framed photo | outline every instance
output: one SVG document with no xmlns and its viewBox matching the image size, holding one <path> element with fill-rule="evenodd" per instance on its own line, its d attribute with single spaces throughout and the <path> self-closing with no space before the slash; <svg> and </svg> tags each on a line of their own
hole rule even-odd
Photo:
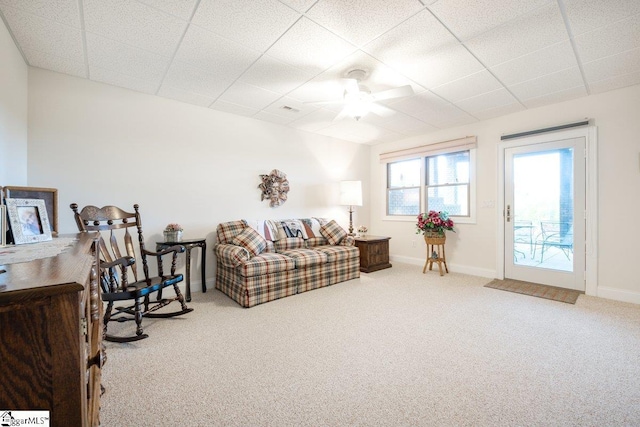
<svg viewBox="0 0 640 427">
<path fill-rule="evenodd" d="M 7 221 L 6 206 L 2 205 L 0 205 L 0 246 L 5 246 L 6 244 L 7 225 Z"/>
<path fill-rule="evenodd" d="M 46 210 L 48 215 L 51 232 L 52 236 L 57 236 L 58 232 L 58 190 L 54 188 L 26 187 L 16 186 L 5 186 L 3 189 L 5 198 L 22 199 L 41 199 L 45 201 Z"/>
<path fill-rule="evenodd" d="M 45 201 L 41 199 L 18 199 L 6 198 L 5 201 L 9 217 L 9 221 L 15 244 L 33 243 L 52 240 L 52 234 L 46 208 Z"/>
</svg>

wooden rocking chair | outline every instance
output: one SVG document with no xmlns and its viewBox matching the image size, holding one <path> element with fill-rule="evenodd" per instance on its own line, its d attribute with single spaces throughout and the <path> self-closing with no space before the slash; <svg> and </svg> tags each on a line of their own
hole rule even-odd
<svg viewBox="0 0 640 427">
<path fill-rule="evenodd" d="M 77 204 L 71 204 L 78 229 L 82 232 L 91 231 L 109 231 L 109 246 L 101 236 L 99 240 L 100 261 L 99 263 L 102 292 L 102 300 L 108 304 L 104 316 L 104 339 L 108 341 L 121 342 L 129 342 L 147 338 L 148 334 L 143 334 L 142 317 L 157 318 L 168 318 L 191 312 L 193 308 L 188 308 L 178 285 L 183 279 L 183 274 L 175 274 L 177 254 L 185 251 L 184 246 L 175 245 L 158 252 L 152 252 L 145 249 L 139 206 L 134 204 L 134 213 L 126 212 L 116 206 L 107 206 L 100 208 L 90 205 L 84 207 L 79 213 Z M 136 321 L 136 333 L 125 337 L 107 334 L 108 323 L 112 321 L 124 322 L 132 320 Z M 136 227 L 144 277 L 139 281 L 133 239 L 129 231 L 131 227 Z M 153 313 L 174 301 L 178 301 L 182 307 L 179 311 L 166 313 Z M 150 276 L 147 257 L 156 257 L 158 276 Z M 162 298 L 162 289 L 173 285 L 176 296 L 171 298 Z M 171 259 L 170 274 L 164 275 L 163 258 Z M 158 293 L 155 301 L 150 298 L 152 293 Z M 120 244 L 124 245 L 126 256 L 120 249 Z M 117 302 L 125 302 L 125 305 L 113 306 Z M 133 281 L 129 281 L 129 276 L 133 276 Z"/>
</svg>

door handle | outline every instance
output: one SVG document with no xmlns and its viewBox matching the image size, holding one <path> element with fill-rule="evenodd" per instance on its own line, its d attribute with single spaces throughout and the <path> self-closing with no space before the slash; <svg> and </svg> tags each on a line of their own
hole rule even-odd
<svg viewBox="0 0 640 427">
<path fill-rule="evenodd" d="M 510 222 L 511 216 L 511 209 L 510 205 L 507 205 L 506 212 L 506 221 L 509 222 Z"/>
</svg>

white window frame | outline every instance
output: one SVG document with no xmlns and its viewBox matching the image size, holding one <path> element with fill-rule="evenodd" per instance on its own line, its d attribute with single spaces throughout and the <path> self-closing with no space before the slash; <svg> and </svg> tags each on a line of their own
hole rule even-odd
<svg viewBox="0 0 640 427">
<path fill-rule="evenodd" d="M 426 158 L 444 154 L 448 154 L 463 151 L 469 151 L 469 216 L 451 216 L 455 224 L 476 224 L 476 198 L 477 178 L 476 173 L 477 153 L 477 148 L 468 148 L 463 150 L 457 149 L 445 150 L 418 156 L 409 157 L 396 160 L 399 161 L 421 158 L 420 167 L 420 212 L 425 212 L 427 192 L 426 183 Z M 389 181 L 388 172 L 388 163 L 394 163 L 390 161 L 381 164 L 384 180 L 382 201 L 384 200 L 382 216 L 383 221 L 415 222 L 417 215 L 388 215 L 388 185 Z"/>
</svg>

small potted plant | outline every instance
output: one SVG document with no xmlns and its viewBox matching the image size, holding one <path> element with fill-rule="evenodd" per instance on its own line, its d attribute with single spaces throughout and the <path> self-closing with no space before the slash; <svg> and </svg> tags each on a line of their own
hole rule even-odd
<svg viewBox="0 0 640 427">
<path fill-rule="evenodd" d="M 165 228 L 163 233 L 165 242 L 178 242 L 182 240 L 183 229 L 181 225 L 176 223 L 169 223 Z"/>
<path fill-rule="evenodd" d="M 368 229 L 366 226 L 362 225 L 360 225 L 357 229 L 358 232 L 360 237 L 364 237 L 368 231 Z"/>
</svg>

